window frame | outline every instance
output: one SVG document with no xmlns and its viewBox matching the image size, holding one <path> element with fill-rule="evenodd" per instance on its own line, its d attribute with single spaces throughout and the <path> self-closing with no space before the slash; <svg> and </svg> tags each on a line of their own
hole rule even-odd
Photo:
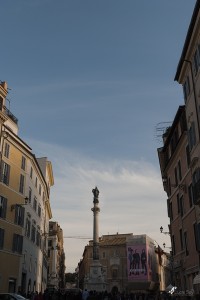
<svg viewBox="0 0 200 300">
<path fill-rule="evenodd" d="M 7 207 L 7 198 L 4 198 L 6 197 L 0 195 L 0 218 L 5 219 L 6 219 Z"/>
<path fill-rule="evenodd" d="M 24 194 L 25 180 L 25 176 L 22 174 L 20 174 L 19 190 L 19 192 L 22 194 Z"/>
<path fill-rule="evenodd" d="M 11 169 L 9 164 L 8 164 L 2 160 L 1 165 L 1 182 L 2 182 L 7 185 L 9 185 L 10 175 L 10 169 Z"/>
<path fill-rule="evenodd" d="M 21 169 L 25 171 L 26 167 L 26 157 L 22 155 L 21 164 Z"/>
</svg>

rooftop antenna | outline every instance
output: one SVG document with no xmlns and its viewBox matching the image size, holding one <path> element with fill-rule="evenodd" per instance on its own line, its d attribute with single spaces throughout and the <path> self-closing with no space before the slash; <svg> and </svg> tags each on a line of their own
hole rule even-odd
<svg viewBox="0 0 200 300">
<path fill-rule="evenodd" d="M 10 99 L 6 98 L 6 100 L 9 104 L 9 112 L 10 110 Z"/>
<path fill-rule="evenodd" d="M 163 142 L 163 135 L 166 131 L 167 129 L 171 127 L 172 122 L 159 122 L 155 127 L 155 136 L 156 140 L 159 144 Z"/>
</svg>

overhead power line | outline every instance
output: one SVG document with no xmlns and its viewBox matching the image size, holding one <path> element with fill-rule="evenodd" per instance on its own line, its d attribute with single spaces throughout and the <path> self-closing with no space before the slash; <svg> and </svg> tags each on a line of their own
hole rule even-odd
<svg viewBox="0 0 200 300">
<path fill-rule="evenodd" d="M 63 238 L 77 239 L 88 239 L 86 240 L 91 239 L 93 239 L 91 237 L 79 236 L 64 236 Z"/>
</svg>

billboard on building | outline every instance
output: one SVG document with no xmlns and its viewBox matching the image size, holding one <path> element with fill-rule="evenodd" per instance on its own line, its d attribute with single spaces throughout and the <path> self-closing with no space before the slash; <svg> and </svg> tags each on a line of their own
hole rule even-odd
<svg viewBox="0 0 200 300">
<path fill-rule="evenodd" d="M 127 244 L 127 263 L 128 277 L 128 281 L 151 281 L 153 276 L 151 275 L 155 272 L 153 271 L 154 265 L 154 247 L 152 247 L 152 243 L 148 243 L 150 242 L 144 238 L 144 236 L 137 237 L 139 238 L 135 238 L 131 241 L 132 242 Z"/>
</svg>

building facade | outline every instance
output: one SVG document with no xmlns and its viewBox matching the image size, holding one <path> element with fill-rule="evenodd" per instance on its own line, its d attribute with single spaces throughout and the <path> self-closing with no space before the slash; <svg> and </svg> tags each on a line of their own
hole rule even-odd
<svg viewBox="0 0 200 300">
<path fill-rule="evenodd" d="M 65 288 L 65 259 L 64 246 L 63 231 L 58 223 L 59 222 L 50 221 L 49 226 L 48 248 L 48 287 L 52 287 L 57 289 L 61 289 Z"/>
<path fill-rule="evenodd" d="M 163 146 L 158 151 L 160 166 L 164 189 L 167 193 L 168 213 L 170 220 L 169 232 L 171 237 L 173 258 L 173 277 L 174 283 L 180 291 L 190 290 L 194 288 L 194 279 L 200 271 L 199 250 L 200 252 L 200 211 L 199 207 L 200 201 L 200 109 L 200 1 L 197 0 L 193 13 L 175 76 L 175 80 L 183 86 L 184 105 L 180 106 L 174 119 L 172 126 L 166 130 L 163 136 Z"/>
<path fill-rule="evenodd" d="M 164 146 L 158 149 L 163 185 L 168 197 L 167 201 L 168 211 L 168 215 L 170 219 L 169 234 L 170 232 L 173 257 L 173 275 L 172 284 L 176 286 L 182 291 L 186 288 L 189 290 L 193 288 L 193 280 L 199 269 L 198 261 L 199 261 L 195 235 L 197 222 L 196 213 L 196 209 L 193 200 L 192 173 L 193 164 L 191 163 L 189 149 L 186 118 L 185 110 L 185 106 L 180 106 L 174 119 L 174 121 L 171 127 L 167 129 L 163 137 Z"/>
<path fill-rule="evenodd" d="M 166 286 L 171 282 L 166 279 L 169 279 L 168 262 L 168 257 L 164 251 L 156 253 L 156 246 L 153 240 L 145 235 L 135 235 L 131 234 L 123 234 L 103 235 L 99 240 L 99 260 L 102 267 L 102 272 L 104 276 L 105 290 L 113 293 L 118 291 L 122 293 L 123 292 L 129 293 L 132 291 L 147 292 L 153 291 L 155 292 L 160 290 L 160 286 Z M 91 240 L 85 248 L 83 254 L 83 259 L 80 261 L 78 269 L 78 277 L 79 287 L 82 289 L 87 288 L 87 282 L 90 275 L 90 267 L 93 261 L 93 243 Z M 168 272 L 168 275 L 163 273 Z"/>
<path fill-rule="evenodd" d="M 37 159 L 30 148 L 18 135 L 18 119 L 6 108 L 7 84 L 4 82 L 0 84 L 0 167 L 0 264 L 0 292 L 21 292 L 25 294 L 32 291 L 44 291 L 47 285 L 47 264 L 49 221 L 52 217 L 50 202 L 50 188 L 54 183 L 51 163 L 45 158 Z"/>
</svg>

